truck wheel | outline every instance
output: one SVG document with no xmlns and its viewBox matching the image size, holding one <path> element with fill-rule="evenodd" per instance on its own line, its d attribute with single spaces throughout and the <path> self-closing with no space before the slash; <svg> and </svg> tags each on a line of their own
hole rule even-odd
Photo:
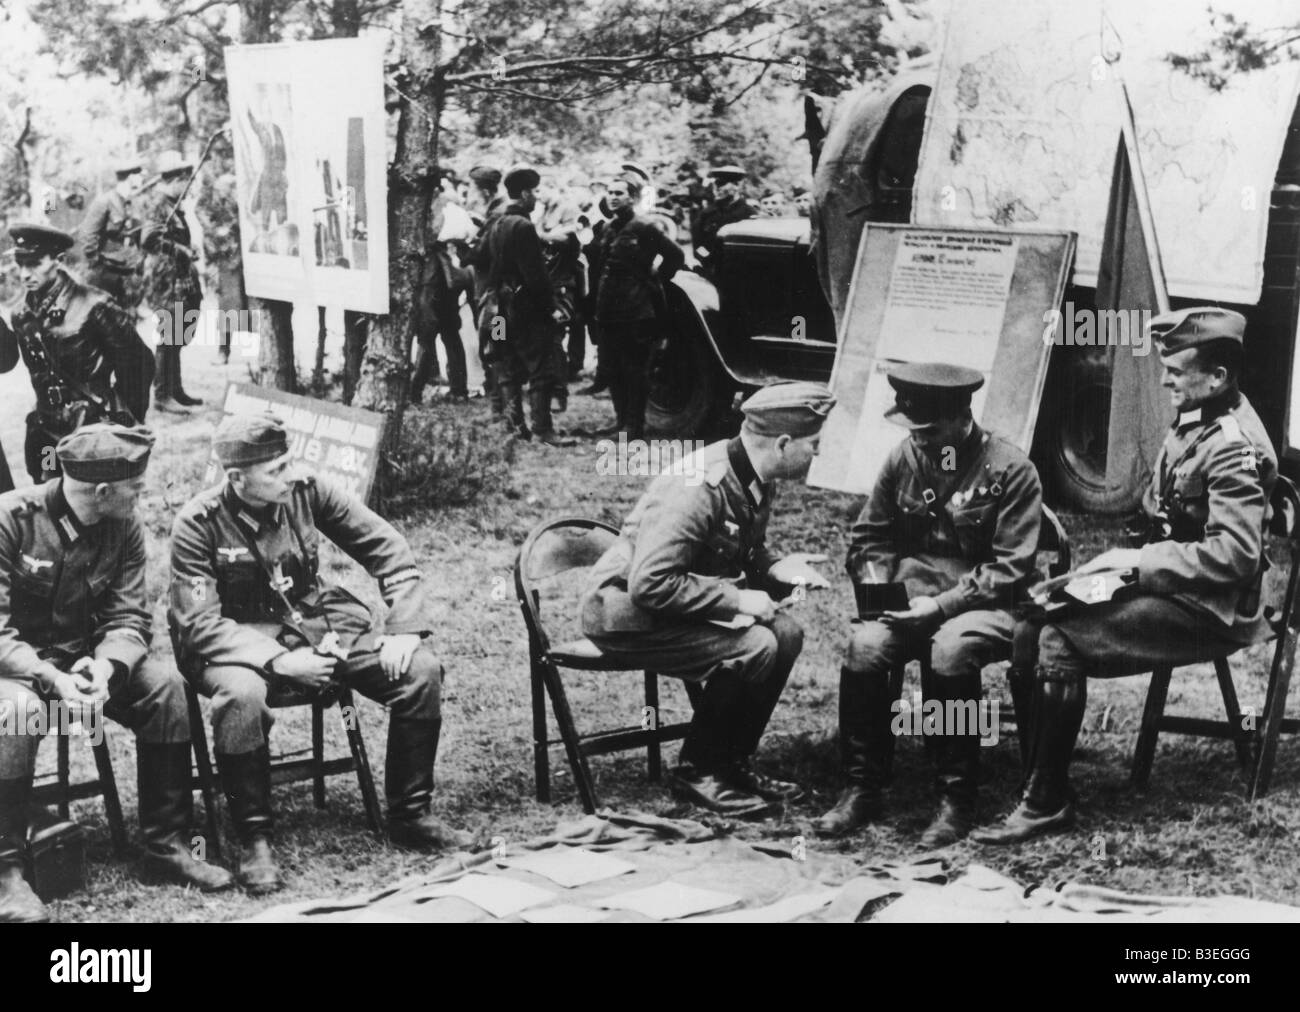
<svg viewBox="0 0 1300 1012">
<path fill-rule="evenodd" d="M 1110 365 L 1105 351 L 1071 355 L 1056 371 L 1055 382 L 1049 386 L 1055 395 L 1043 401 L 1039 424 L 1048 426 L 1050 465 L 1056 491 L 1069 503 L 1086 512 L 1108 515 L 1124 514 L 1133 510 L 1139 503 L 1142 491 L 1140 484 L 1134 482 L 1131 487 L 1111 486 L 1105 482 L 1111 393 Z"/>
<path fill-rule="evenodd" d="M 646 413 L 647 428 L 666 438 L 697 438 L 705 435 L 729 390 L 727 379 L 716 361 L 704 335 L 676 326 L 652 356 L 650 367 L 651 388 Z"/>
</svg>

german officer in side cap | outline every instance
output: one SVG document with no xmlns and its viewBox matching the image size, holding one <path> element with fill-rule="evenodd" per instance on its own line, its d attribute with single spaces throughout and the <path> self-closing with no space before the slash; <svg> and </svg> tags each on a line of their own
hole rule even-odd
<svg viewBox="0 0 1300 1012">
<path fill-rule="evenodd" d="M 36 408 L 26 417 L 25 459 L 32 481 L 39 483 L 60 473 L 55 447 L 60 439 L 82 425 L 106 420 L 132 424 L 145 418 L 153 366 L 148 349 L 138 335 L 133 317 L 98 289 L 82 284 L 64 269 L 61 256 L 76 242 L 70 234 L 42 224 L 22 223 L 10 227 L 19 279 L 26 291 L 12 308 L 12 330 L 0 324 L 0 373 L 13 369 L 21 355 L 36 393 Z"/>
<path fill-rule="evenodd" d="M 1277 460 L 1264 426 L 1239 388 L 1245 320 L 1239 313 L 1214 307 L 1196 307 L 1159 315 L 1148 326 L 1162 358 L 1163 382 L 1177 414 L 1160 452 L 1143 501 L 1143 528 L 1136 537 L 1141 547 L 1111 549 L 1081 568 L 1080 572 L 1116 571 L 1128 582 L 1109 599 L 1047 624 L 1025 622 L 1017 629 L 1014 668 L 1034 675 L 1027 777 L 1020 803 L 1002 824 L 971 834 L 979 843 L 1006 844 L 1070 826 L 1076 813 L 1067 770 L 1085 709 L 1087 678 L 1123 676 L 1213 659 L 1254 641 L 1265 628 L 1260 597 L 1268 503 L 1277 473 Z"/>
<path fill-rule="evenodd" d="M 885 415 L 911 431 L 889 455 L 853 531 L 846 567 L 856 583 L 900 582 L 906 587 L 908 607 L 854 625 L 848 654 L 840 675 L 840 749 L 847 785 L 834 807 L 816 825 L 820 833 L 839 836 L 879 816 L 894 751 L 892 669 L 916 657 L 929 664 L 922 692 L 949 713 L 967 714 L 963 728 L 944 727 L 927 742 L 935 760 L 940 809 L 920 841 L 925 848 L 943 847 L 967 835 L 974 820 L 980 741 L 977 719 L 983 666 L 1010 655 L 1015 622 L 1009 609 L 1032 576 L 1041 516 L 1042 490 L 1036 471 L 1024 453 L 1010 443 L 983 430 L 972 418 L 970 395 L 984 383 L 980 373 L 954 365 L 904 363 L 888 374 L 897 402 Z"/>
<path fill-rule="evenodd" d="M 795 554 L 778 561 L 765 544 L 777 481 L 803 479 L 818 449 L 821 428 L 835 401 L 824 385 L 780 382 L 760 390 L 742 405 L 745 419 L 739 436 L 704 447 L 655 479 L 622 526 L 619 538 L 593 567 L 580 607 L 584 632 L 602 653 L 630 668 L 644 668 L 705 685 L 670 784 L 677 796 L 728 816 L 753 815 L 801 793 L 797 786 L 759 773 L 753 757 L 802 645 L 802 629 L 777 603 L 798 585 L 826 588 L 828 582 L 809 565 L 825 557 Z"/>
<path fill-rule="evenodd" d="M 573 445 L 555 433 L 551 413 L 551 393 L 556 377 L 553 338 L 554 327 L 564 320 L 544 259 L 541 241 L 531 220 L 541 176 L 534 169 L 520 166 L 506 174 L 505 185 L 510 202 L 488 227 L 482 240 L 479 264 L 483 278 L 479 326 L 509 428 L 523 438 L 531 437 L 552 445 Z M 527 384 L 531 431 L 523 419 L 520 391 Z"/>
<path fill-rule="evenodd" d="M 190 730 L 182 681 L 171 667 L 145 662 L 152 631 L 145 591 L 145 537 L 135 510 L 154 438 L 147 429 L 93 423 L 62 439 L 57 447 L 64 477 L 0 496 L 0 713 L 30 729 L 53 701 L 64 701 L 93 730 L 104 713 L 135 731 L 139 792 L 139 812 L 145 845 L 145 870 L 152 876 L 213 891 L 233 885 L 229 872 L 195 859 L 191 853 Z M 0 764 L 0 920 L 45 920 L 46 912 L 21 875 L 39 734 L 15 733 L 0 720 Z"/>
<path fill-rule="evenodd" d="M 120 306 L 129 310 L 135 308 L 142 297 L 138 280 L 143 258 L 140 248 L 141 224 L 132 203 L 140 191 L 144 168 L 136 158 L 119 162 L 115 169 L 115 186 L 93 199 L 78 229 L 78 241 L 86 266 L 86 278 L 89 283 L 109 293 Z"/>
<path fill-rule="evenodd" d="M 283 694 L 311 696 L 339 679 L 390 710 L 386 778 L 390 836 L 396 844 L 427 850 L 466 844 L 467 837 L 447 827 L 431 813 L 434 767 L 441 726 L 442 665 L 422 641 L 430 632 L 422 574 L 404 537 L 363 503 L 324 478 L 300 478 L 288 449 L 286 429 L 272 414 L 227 416 L 214 435 L 214 449 L 227 475 L 222 485 L 197 496 L 179 513 L 173 528 L 169 617 L 182 673 L 213 701 L 213 729 L 219 769 L 241 843 L 239 882 L 253 892 L 269 892 L 283 885 L 271 851 L 272 827 L 268 733 L 273 721 L 267 700 Z M 375 628 L 369 607 L 346 591 L 321 581 L 319 553 L 322 535 L 338 545 L 377 579 L 388 610 L 382 633 Z"/>
</svg>

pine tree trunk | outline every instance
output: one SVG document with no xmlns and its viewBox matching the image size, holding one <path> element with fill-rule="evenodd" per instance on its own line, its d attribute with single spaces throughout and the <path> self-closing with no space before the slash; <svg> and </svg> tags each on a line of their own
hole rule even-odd
<svg viewBox="0 0 1300 1012">
<path fill-rule="evenodd" d="M 258 381 L 260 385 L 290 392 L 297 392 L 297 378 L 293 347 L 292 318 L 292 304 L 281 301 L 250 298 L 249 302 L 258 324 L 259 342 L 259 358 Z"/>
<path fill-rule="evenodd" d="M 415 295 L 425 256 L 429 214 L 436 187 L 435 171 L 443 95 L 435 75 L 440 53 L 437 27 L 441 16 L 441 0 L 405 0 L 401 30 L 404 67 L 399 88 L 421 104 L 418 108 L 403 98 L 399 116 L 394 163 L 390 171 L 388 193 L 390 313 L 372 319 L 354 404 L 385 414 L 389 417 L 384 450 L 390 453 L 400 442 L 402 418 L 409 396 L 409 369 Z"/>
</svg>

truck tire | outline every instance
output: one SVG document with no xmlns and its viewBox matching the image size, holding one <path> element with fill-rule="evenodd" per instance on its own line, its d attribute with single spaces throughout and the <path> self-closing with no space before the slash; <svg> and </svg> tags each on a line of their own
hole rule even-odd
<svg viewBox="0 0 1300 1012">
<path fill-rule="evenodd" d="M 675 319 L 669 334 L 652 355 L 650 366 L 651 389 L 646 411 L 647 428 L 666 438 L 704 438 L 708 433 L 721 404 L 729 400 L 730 384 L 723 373 L 705 336 L 686 326 L 680 318 Z"/>
<path fill-rule="evenodd" d="M 1130 487 L 1109 486 L 1106 481 L 1106 468 L 1111 391 L 1111 368 L 1107 349 L 1071 349 L 1054 364 L 1052 381 L 1048 386 L 1049 395 L 1041 406 L 1038 426 L 1048 432 L 1047 448 L 1054 490 L 1061 499 L 1083 511 L 1105 515 L 1117 515 L 1131 512 L 1140 502 L 1142 487 L 1136 482 Z"/>
</svg>

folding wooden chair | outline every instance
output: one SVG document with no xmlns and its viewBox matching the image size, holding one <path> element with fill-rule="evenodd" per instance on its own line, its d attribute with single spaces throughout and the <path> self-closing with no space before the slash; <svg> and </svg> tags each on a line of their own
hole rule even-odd
<svg viewBox="0 0 1300 1012">
<path fill-rule="evenodd" d="M 1280 540 L 1288 568 L 1283 592 L 1276 605 L 1266 606 L 1267 629 L 1257 642 L 1276 639 L 1263 711 L 1258 726 L 1252 729 L 1243 719 L 1232 675 L 1229 654 L 1213 659 L 1227 720 L 1219 720 L 1164 714 L 1164 709 L 1173 668 L 1166 666 L 1154 670 L 1146 700 L 1131 772 L 1131 782 L 1140 789 L 1147 788 L 1159 732 L 1165 731 L 1234 741 L 1238 762 L 1246 777 L 1251 801 L 1267 793 L 1272 774 L 1279 734 L 1300 732 L 1300 720 L 1285 718 L 1287 697 L 1294 667 L 1300 616 L 1297 589 L 1300 576 L 1300 494 L 1289 479 L 1279 476 L 1270 499 L 1271 515 L 1266 536 Z"/>
<path fill-rule="evenodd" d="M 120 859 L 126 856 L 128 840 L 123 813 L 106 737 L 91 746 L 98 773 L 97 779 L 72 783 L 70 771 L 70 734 L 60 733 L 55 735 L 57 742 L 56 772 L 53 780 L 37 784 L 33 792 L 33 801 L 39 805 L 56 805 L 61 819 L 70 820 L 70 801 L 103 796 L 114 853 Z"/>
<path fill-rule="evenodd" d="M 531 533 L 518 554 L 514 572 L 516 592 L 528 633 L 532 700 L 536 799 L 551 802 L 549 748 L 563 743 L 584 810 L 592 814 L 599 804 L 587 757 L 646 747 L 649 780 L 658 781 L 662 773 L 661 743 L 684 738 L 689 723 L 660 724 L 658 674 L 644 671 L 644 724 L 579 735 L 560 673 L 563 668 L 588 671 L 625 671 L 626 667 L 605 657 L 591 641 L 582 636 L 552 646 L 550 629 L 560 623 L 550 612 L 565 610 L 543 599 L 559 578 L 594 564 L 617 537 L 618 529 L 598 521 L 577 517 L 568 517 L 539 524 Z M 549 738 L 546 699 L 549 695 L 560 737 Z M 686 690 L 693 705 L 700 690 L 696 684 L 685 682 Z M 576 606 L 576 599 L 565 601 L 570 614 Z M 548 615 L 549 621 L 543 619 L 543 604 Z"/>
</svg>

